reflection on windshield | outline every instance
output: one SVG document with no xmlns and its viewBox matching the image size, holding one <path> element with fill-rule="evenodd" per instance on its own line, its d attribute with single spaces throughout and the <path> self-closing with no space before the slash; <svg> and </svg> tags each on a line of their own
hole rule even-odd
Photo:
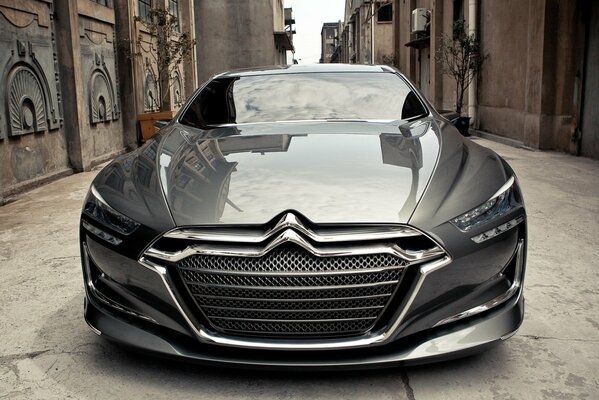
<svg viewBox="0 0 599 400">
<path fill-rule="evenodd" d="M 330 120 L 378 120 L 391 121 L 410 118 L 424 113 L 425 109 L 415 95 L 401 78 L 395 74 L 386 72 L 370 73 L 310 73 L 218 78 L 209 83 L 194 100 L 181 120 L 184 124 L 203 127 L 230 124 L 241 124 L 280 121 Z"/>
</svg>

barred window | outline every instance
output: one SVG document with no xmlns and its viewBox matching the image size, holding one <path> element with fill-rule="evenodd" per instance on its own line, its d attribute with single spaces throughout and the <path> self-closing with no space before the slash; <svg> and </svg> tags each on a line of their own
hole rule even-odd
<svg viewBox="0 0 599 400">
<path fill-rule="evenodd" d="M 378 10 L 377 15 L 377 21 L 380 22 L 392 22 L 393 18 L 393 15 L 392 4 L 382 5 Z"/>
</svg>

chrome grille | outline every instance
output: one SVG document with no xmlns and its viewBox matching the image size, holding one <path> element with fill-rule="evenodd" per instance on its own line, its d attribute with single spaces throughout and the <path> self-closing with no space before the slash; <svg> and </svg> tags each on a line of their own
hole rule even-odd
<svg viewBox="0 0 599 400">
<path fill-rule="evenodd" d="M 371 329 L 392 297 L 402 277 L 406 261 L 399 256 L 385 253 L 332 256 L 317 256 L 295 244 L 282 244 L 260 257 L 193 254 L 177 262 L 178 271 L 196 304 L 216 330 L 239 335 L 307 336 L 342 336 L 363 334 Z"/>
<path fill-rule="evenodd" d="M 369 296 L 386 296 L 395 289 L 395 284 L 391 283 L 386 285 L 365 287 L 361 287 L 358 292 L 355 288 L 342 288 L 320 289 L 321 298 L 315 298 L 311 291 L 295 291 L 284 289 L 276 289 L 264 290 L 260 288 L 243 288 L 221 287 L 199 286 L 192 284 L 187 286 L 194 295 L 205 296 L 215 296 L 220 299 L 224 300 L 228 298 L 248 300 L 261 299 L 266 299 L 270 301 L 274 299 L 283 300 L 306 300 L 310 301 L 326 299 L 347 298 Z"/>
<path fill-rule="evenodd" d="M 240 257 L 204 255 L 200 257 L 189 257 L 181 261 L 180 267 L 193 270 L 200 269 L 220 271 L 267 272 L 326 272 L 335 271 L 362 270 L 379 267 L 385 265 L 405 265 L 402 259 L 389 254 L 371 254 L 341 257 L 316 257 L 299 246 L 281 246 L 276 250 L 260 258 L 252 257 Z"/>
<path fill-rule="evenodd" d="M 287 275 L 283 276 L 279 276 L 275 274 L 267 275 L 233 275 L 216 273 L 212 271 L 208 273 L 189 270 L 180 267 L 181 273 L 185 281 L 192 284 L 196 282 L 211 285 L 222 285 L 238 287 L 248 286 L 259 287 L 283 287 L 306 288 L 312 289 L 318 287 L 330 287 L 350 285 L 369 285 L 383 281 L 393 281 L 397 276 L 396 269 L 400 269 L 401 267 L 386 271 L 371 273 L 365 273 L 343 274 L 343 271 L 338 274 L 316 275 L 303 276 L 297 275 L 291 276 Z"/>
<path fill-rule="evenodd" d="M 295 335 L 314 335 L 321 336 L 325 335 L 336 336 L 341 333 L 357 333 L 366 331 L 372 326 L 372 321 L 368 319 L 364 319 L 345 321 L 301 321 L 297 322 L 293 321 L 288 322 L 270 321 L 240 321 L 224 319 L 219 319 L 215 322 L 220 324 L 224 331 L 239 333 L 267 333 L 273 335 L 289 336 L 291 333 Z"/>
</svg>

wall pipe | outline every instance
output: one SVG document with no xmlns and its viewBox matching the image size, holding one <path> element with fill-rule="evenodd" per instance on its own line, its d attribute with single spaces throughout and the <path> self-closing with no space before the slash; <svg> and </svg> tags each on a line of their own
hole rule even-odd
<svg viewBox="0 0 599 400">
<path fill-rule="evenodd" d="M 471 119 L 470 121 L 472 128 L 479 128 L 478 114 L 477 93 L 477 81 L 478 77 L 475 77 L 468 88 L 468 115 Z M 477 17 L 479 0 L 469 0 L 468 15 L 468 34 L 478 37 Z"/>
<path fill-rule="evenodd" d="M 370 18 L 370 22 L 371 48 L 371 60 L 370 64 L 373 65 L 375 64 L 375 45 L 374 41 L 375 41 L 374 19 L 375 7 L 374 0 L 372 0 L 371 3 Z"/>
</svg>

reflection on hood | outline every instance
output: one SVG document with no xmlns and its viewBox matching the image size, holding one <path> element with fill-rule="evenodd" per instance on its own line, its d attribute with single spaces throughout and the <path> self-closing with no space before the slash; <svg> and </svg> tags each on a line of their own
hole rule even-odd
<svg viewBox="0 0 599 400">
<path fill-rule="evenodd" d="M 393 124 L 339 123 L 294 123 L 290 124 L 272 124 L 226 127 L 205 131 L 181 128 L 166 137 L 159 158 L 160 179 L 175 221 L 178 225 L 215 224 L 264 223 L 284 210 L 294 209 L 316 223 L 339 222 L 407 222 L 434 168 L 439 146 L 437 137 L 429 123 L 412 136 L 410 129 Z"/>
</svg>

